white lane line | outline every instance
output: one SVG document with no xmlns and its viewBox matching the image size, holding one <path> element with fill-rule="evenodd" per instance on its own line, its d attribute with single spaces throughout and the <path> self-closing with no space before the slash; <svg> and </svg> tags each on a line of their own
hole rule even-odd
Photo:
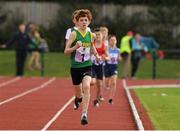
<svg viewBox="0 0 180 131">
<path fill-rule="evenodd" d="M 125 89 L 128 99 L 130 105 L 133 113 L 134 119 L 135 117 L 136 124 L 138 128 L 138 130 L 144 131 L 144 128 L 142 122 L 140 118 L 137 110 L 131 95 L 126 83 L 126 80 L 122 80 L 123 86 L 124 90 Z"/>
<path fill-rule="evenodd" d="M 52 78 L 46 82 L 39 86 L 24 92 L 20 94 L 10 98 L 1 102 L 0 101 L 0 106 L 4 104 L 19 98 L 26 95 L 36 91 L 45 87 L 51 83 L 57 78 L 54 77 Z"/>
<path fill-rule="evenodd" d="M 56 113 L 53 117 L 41 130 L 42 131 L 46 131 L 52 124 L 62 113 L 69 105 L 74 99 L 74 95 L 71 99 L 69 99 L 67 103 Z"/>
<path fill-rule="evenodd" d="M 21 77 L 16 77 L 13 79 L 9 80 L 2 83 L 0 83 L 0 88 L 1 88 L 9 84 L 17 81 L 21 79 Z"/>
<path fill-rule="evenodd" d="M 155 85 L 138 85 L 132 86 L 128 86 L 128 89 L 134 89 L 137 88 L 135 89 L 140 88 L 180 88 L 180 85 L 176 84 L 159 84 Z"/>
</svg>

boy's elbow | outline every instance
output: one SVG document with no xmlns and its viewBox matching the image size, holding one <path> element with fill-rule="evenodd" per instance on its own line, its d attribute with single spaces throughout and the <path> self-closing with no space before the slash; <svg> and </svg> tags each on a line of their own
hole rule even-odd
<svg viewBox="0 0 180 131">
<path fill-rule="evenodd" d="M 64 51 L 64 55 L 67 55 L 67 51 L 65 49 Z"/>
<path fill-rule="evenodd" d="M 69 54 L 67 50 L 64 50 L 64 55 L 68 56 L 67 55 Z"/>
</svg>

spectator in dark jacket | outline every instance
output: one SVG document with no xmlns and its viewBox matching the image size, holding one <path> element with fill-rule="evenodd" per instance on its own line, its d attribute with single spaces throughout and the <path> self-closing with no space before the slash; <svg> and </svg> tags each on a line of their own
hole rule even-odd
<svg viewBox="0 0 180 131">
<path fill-rule="evenodd" d="M 31 42 L 31 38 L 29 36 L 26 32 L 26 28 L 25 24 L 21 23 L 18 27 L 19 30 L 18 31 L 12 38 L 3 45 L 0 47 L 5 48 L 12 45 L 13 44 L 15 44 L 16 54 L 16 76 L 23 76 L 24 72 L 24 67 L 27 55 L 28 48 L 28 44 Z"/>
<path fill-rule="evenodd" d="M 143 44 L 145 43 L 142 43 L 141 39 L 141 35 L 137 33 L 133 38 L 131 42 L 131 48 L 132 52 L 131 53 L 131 78 L 134 79 L 136 78 L 135 75 L 138 69 L 139 63 L 141 59 L 143 56 L 143 52 L 147 52 L 147 47 Z"/>
</svg>

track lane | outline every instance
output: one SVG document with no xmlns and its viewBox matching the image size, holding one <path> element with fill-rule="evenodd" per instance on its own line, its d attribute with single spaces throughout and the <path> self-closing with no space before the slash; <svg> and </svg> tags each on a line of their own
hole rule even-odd
<svg viewBox="0 0 180 131">
<path fill-rule="evenodd" d="M 114 105 L 110 105 L 107 103 L 108 95 L 109 92 L 106 90 L 104 94 L 106 101 L 101 103 L 100 107 L 98 108 L 94 107 L 92 103 L 93 103 L 93 99 L 95 98 L 95 87 L 91 87 L 91 99 L 90 103 L 88 116 L 89 122 L 89 124 L 85 126 L 80 125 L 81 108 L 77 110 L 73 110 L 73 108 L 72 104 L 69 106 L 67 108 L 48 129 L 49 130 L 98 130 L 135 130 L 137 129 L 131 110 L 129 105 L 127 99 L 124 89 L 123 90 L 122 85 L 120 79 L 118 82 L 116 94 L 114 102 L 115 102 Z"/>
<path fill-rule="evenodd" d="M 1 88 L 11 83 L 18 81 L 20 78 L 21 77 L 0 77 L 0 88 Z"/>
<path fill-rule="evenodd" d="M 5 103 L 11 102 L 24 96 L 39 90 L 43 88 L 46 88 L 47 86 L 48 85 L 54 81 L 56 79 L 54 78 L 56 77 L 52 78 L 46 82 L 42 84 L 41 85 L 26 91 L 12 97 L 10 97 L 10 98 L 0 102 L 0 106 L 2 106 L 3 104 L 7 104 Z"/>
<path fill-rule="evenodd" d="M 15 101 L 9 103 L 0 107 L 0 130 L 39 130 L 43 128 L 44 126 L 54 115 L 67 101 L 73 94 L 73 90 L 71 86 L 71 81 L 66 79 L 65 80 L 61 79 L 56 80 L 47 87 L 27 95 Z"/>
<path fill-rule="evenodd" d="M 22 93 L 38 86 L 39 86 L 50 79 L 51 78 L 41 78 L 39 77 L 35 78 L 37 77 L 31 78 L 32 77 L 28 78 L 24 77 L 19 80 L 13 83 L 11 83 L 7 85 L 2 88 L 0 88 L 0 102 L 4 101 L 10 98 Z"/>
</svg>

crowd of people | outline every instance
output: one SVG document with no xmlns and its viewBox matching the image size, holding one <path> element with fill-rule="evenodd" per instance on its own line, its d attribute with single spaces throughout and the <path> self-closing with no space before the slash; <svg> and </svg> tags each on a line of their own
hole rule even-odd
<svg viewBox="0 0 180 131">
<path fill-rule="evenodd" d="M 90 87 L 95 85 L 96 89 L 96 95 L 94 99 L 93 104 L 95 107 L 99 107 L 101 102 L 105 101 L 103 94 L 103 89 L 108 89 L 109 91 L 108 103 L 111 105 L 114 103 L 114 98 L 116 90 L 117 81 L 118 75 L 118 64 L 121 60 L 123 64 L 123 68 L 122 77 L 123 79 L 130 78 L 134 79 L 137 71 L 140 60 L 142 58 L 143 52 L 147 50 L 146 46 L 141 41 L 141 35 L 137 33 L 134 35 L 133 31 L 128 31 L 126 35 L 122 38 L 120 43 L 120 47 L 117 47 L 117 39 L 115 35 L 108 35 L 108 28 L 103 26 L 102 27 L 98 27 L 92 30 L 88 27 L 92 20 L 92 15 L 90 11 L 86 9 L 75 10 L 72 16 L 72 20 L 74 24 L 74 27 L 68 29 L 65 36 L 66 42 L 64 53 L 66 55 L 70 55 L 71 65 L 71 69 L 70 69 L 72 81 L 73 85 L 75 89 L 74 96 L 75 94 L 74 105 L 74 110 L 78 109 L 81 102 L 82 102 L 82 107 L 81 124 L 84 125 L 88 124 L 87 113 L 88 115 L 88 109 L 90 98 Z"/>
<path fill-rule="evenodd" d="M 26 24 L 22 23 L 18 25 L 18 30 L 12 38 L 11 38 L 5 43 L 1 45 L 1 48 L 5 48 L 15 45 L 16 55 L 16 76 L 23 76 L 24 74 L 25 65 L 28 54 L 30 55 L 30 57 L 27 65 L 27 69 L 30 70 L 41 70 L 40 57 L 40 52 L 46 48 L 48 48 L 47 45 L 47 41 L 46 43 L 45 39 L 41 38 L 38 27 L 34 24 L 24 25 Z"/>
</svg>

